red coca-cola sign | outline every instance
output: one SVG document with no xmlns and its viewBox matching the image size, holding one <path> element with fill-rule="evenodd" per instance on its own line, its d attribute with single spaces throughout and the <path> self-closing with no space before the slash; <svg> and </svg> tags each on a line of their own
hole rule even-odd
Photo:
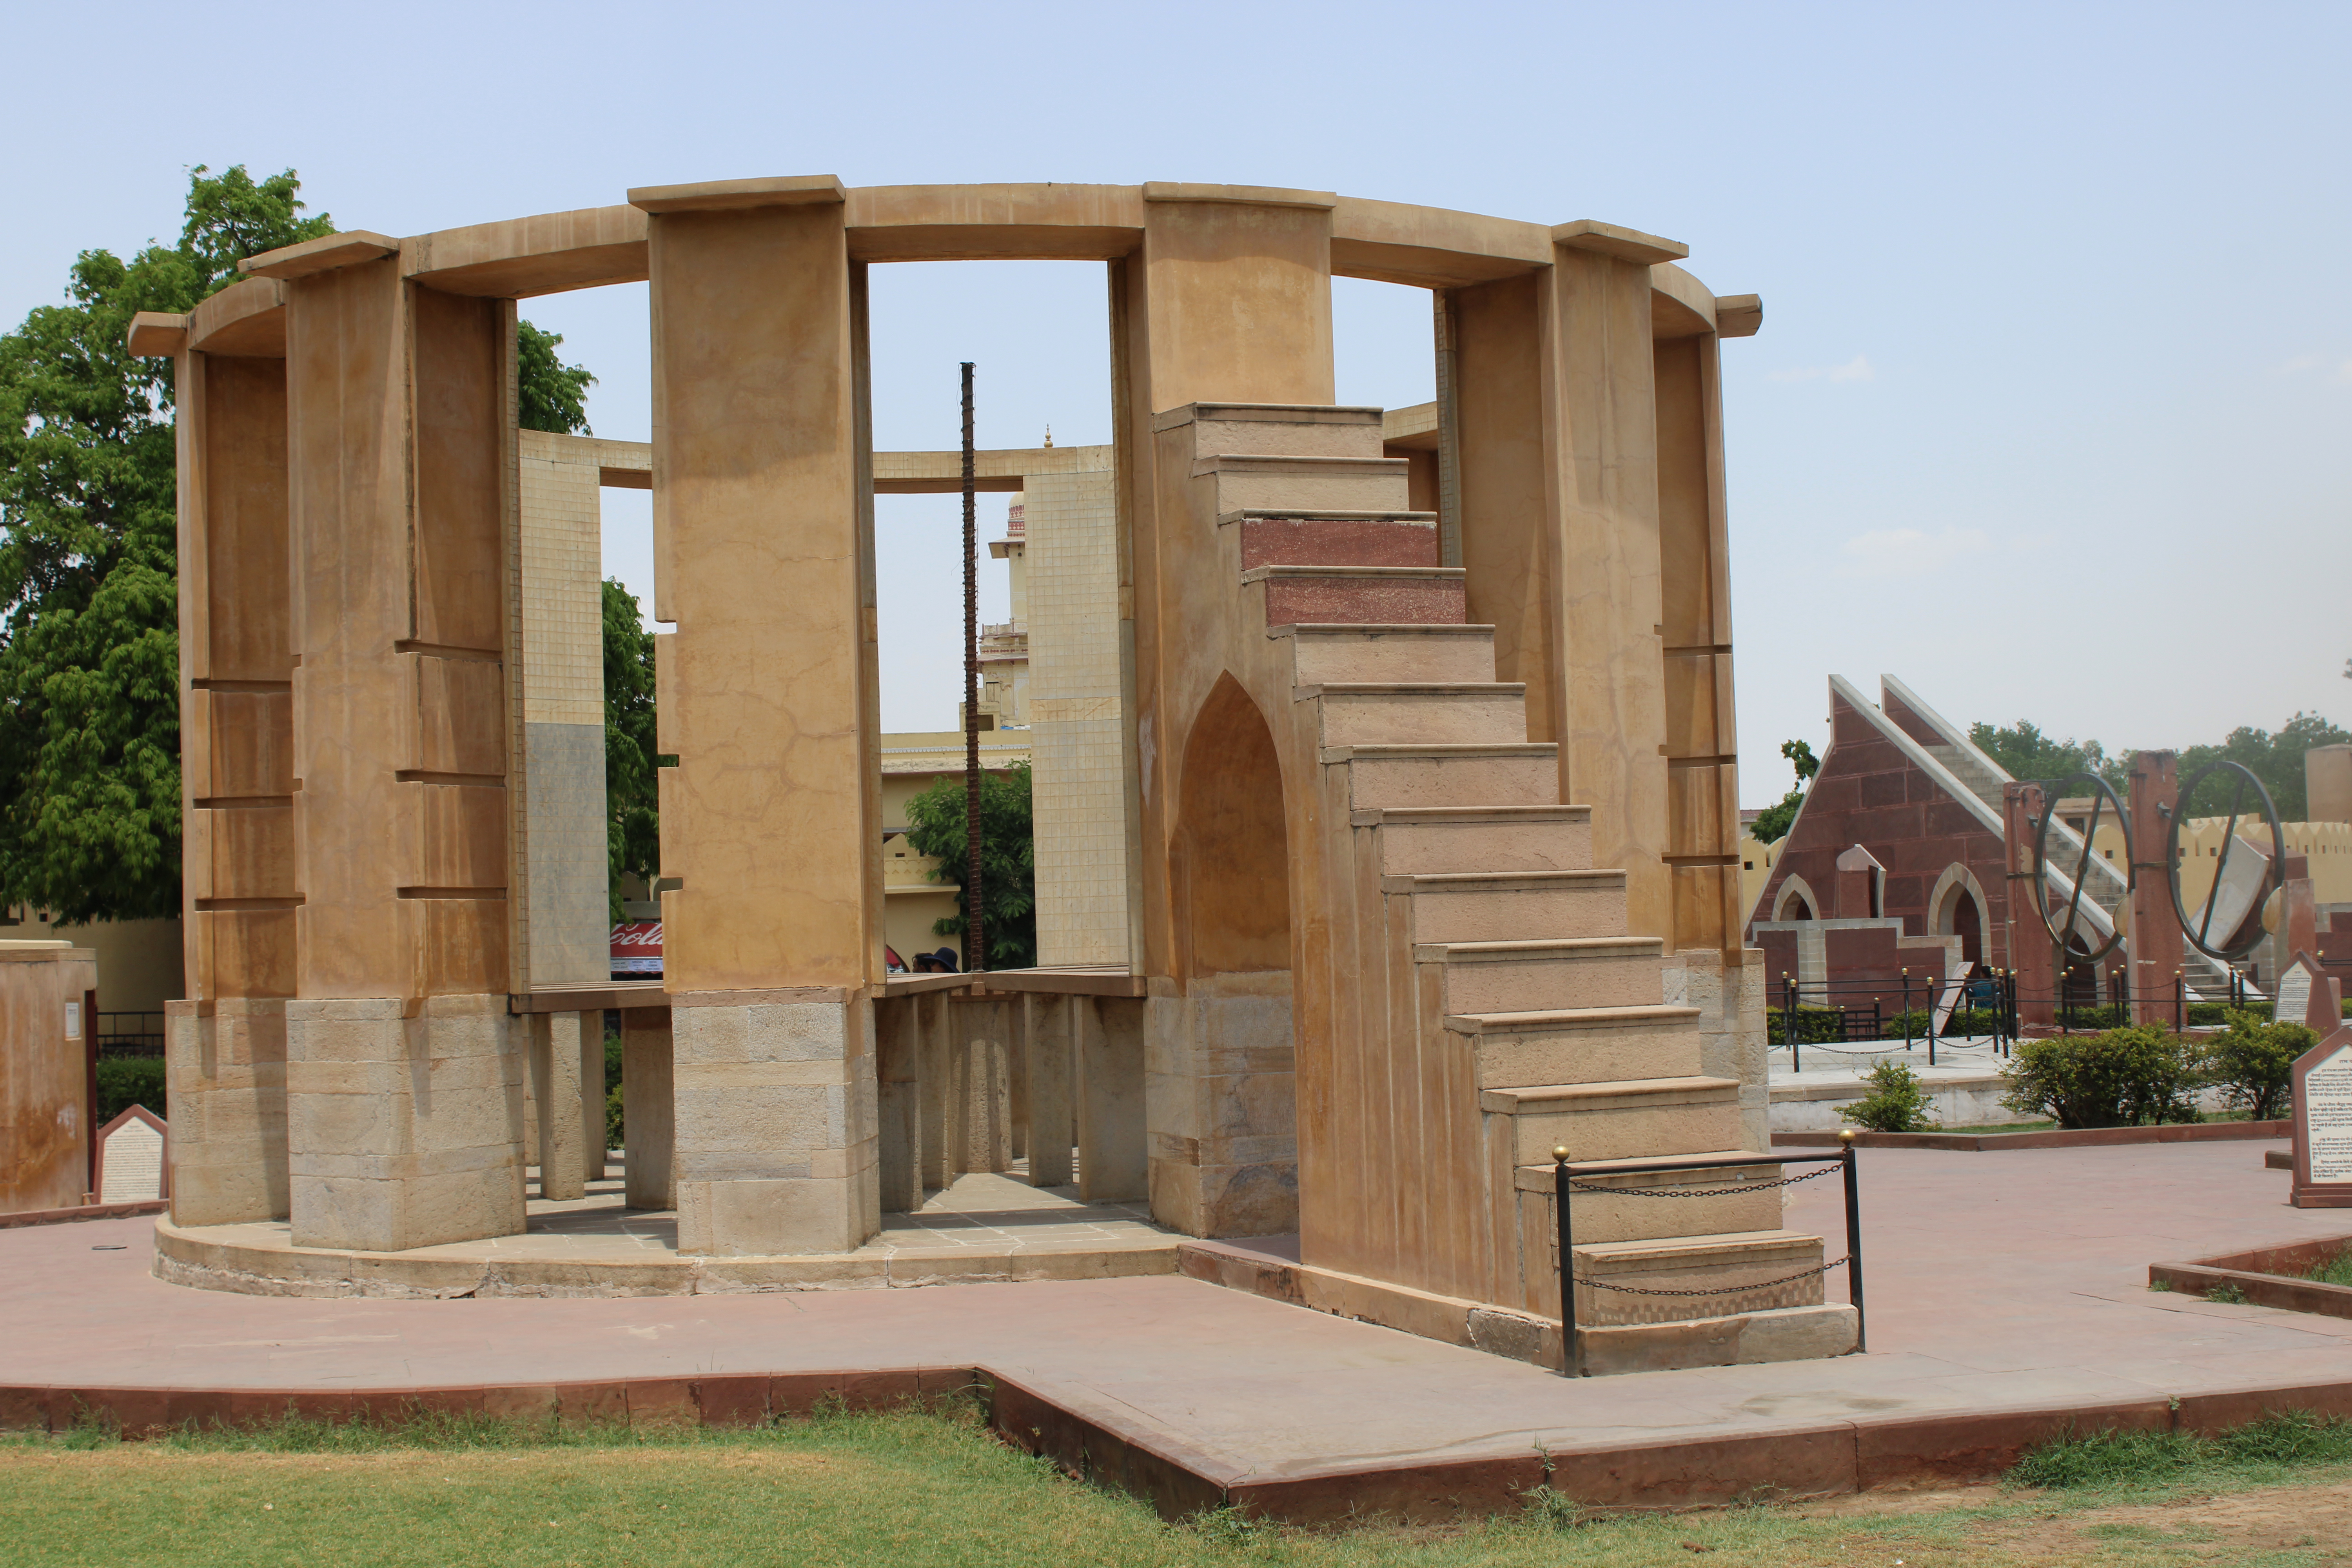
<svg viewBox="0 0 2352 1568">
<path fill-rule="evenodd" d="M 659 921 L 622 922 L 611 928 L 611 971 L 614 977 L 660 977 L 663 973 L 663 924 Z"/>
</svg>

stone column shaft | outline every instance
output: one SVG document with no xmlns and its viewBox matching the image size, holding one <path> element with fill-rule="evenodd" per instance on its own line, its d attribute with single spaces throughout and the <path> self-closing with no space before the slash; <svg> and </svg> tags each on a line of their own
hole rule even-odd
<svg viewBox="0 0 2352 1568">
<path fill-rule="evenodd" d="M 1038 1187 L 1060 1186 L 1072 1182 L 1074 1140 L 1072 1110 L 1073 1035 L 1083 1000 L 1072 997 L 1040 995 L 1025 998 L 1031 1013 L 1027 1048 L 1029 1124 L 1027 1153 L 1030 1184 Z"/>
<path fill-rule="evenodd" d="M 552 1200 L 572 1200 L 585 1197 L 585 1123 L 582 1110 L 588 1081 L 581 1047 L 581 1013 L 533 1013 L 528 1020 L 534 1105 L 537 1120 L 541 1197 Z"/>
<path fill-rule="evenodd" d="M 624 1010 L 622 1028 L 625 1205 L 632 1209 L 669 1210 L 677 1208 L 674 1172 L 675 1117 L 671 1016 L 668 1008 L 635 1008 Z"/>
</svg>

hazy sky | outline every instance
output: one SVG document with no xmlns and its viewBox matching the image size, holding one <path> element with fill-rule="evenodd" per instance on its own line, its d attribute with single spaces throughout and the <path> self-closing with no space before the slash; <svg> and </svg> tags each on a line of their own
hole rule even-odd
<svg viewBox="0 0 2352 1568">
<path fill-rule="evenodd" d="M 629 185 L 825 172 L 852 184 L 1175 179 L 1299 186 L 1550 222 L 1590 216 L 1683 239 L 1710 288 L 1764 296 L 1762 334 L 1724 346 L 1744 801 L 1764 805 L 1790 784 L 1780 741 L 1822 735 L 1826 674 L 1897 673 L 1954 719 L 2016 720 L 2120 746 L 2192 743 L 2309 709 L 2352 721 L 2346 595 L 2352 587 L 2352 116 L 2343 85 L 2352 7 L 1381 5 L 297 6 L 25 8 L 6 26 L 12 72 L 11 110 L 48 149 L 14 161 L 0 244 L 0 320 L 57 299 L 74 252 L 175 234 L 188 164 L 299 170 L 315 210 L 394 235 L 619 201 Z M 1107 344 L 1098 264 L 897 266 L 875 268 L 877 445 L 951 446 L 957 361 L 978 361 L 984 446 L 1108 438 Z M 953 498 L 884 498 L 886 725 L 951 725 L 958 679 Z M 599 435 L 647 435 L 646 297 L 641 286 L 532 300 L 523 308 L 602 377 L 590 407 Z M 1425 294 L 1345 279 L 1338 285 L 1339 397 L 1399 406 L 1433 395 Z M 607 570 L 646 590 L 646 497 L 607 490 Z"/>
</svg>

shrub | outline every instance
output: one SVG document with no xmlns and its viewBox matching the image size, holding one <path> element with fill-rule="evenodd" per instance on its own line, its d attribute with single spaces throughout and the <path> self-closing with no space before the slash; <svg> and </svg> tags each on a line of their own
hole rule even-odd
<svg viewBox="0 0 2352 1568">
<path fill-rule="evenodd" d="M 2243 1011 L 2259 1019 L 2268 1020 L 2273 1016 L 2273 1005 L 2268 999 L 2250 998 L 2241 1009 L 2233 1009 L 2225 1002 L 2190 1002 L 2187 1007 L 2187 1024 L 2193 1027 L 2215 1027 L 2226 1025 L 2232 1011 Z"/>
<path fill-rule="evenodd" d="M 607 1091 L 605 1105 L 605 1146 L 607 1150 L 625 1147 L 623 1089 L 617 1083 Z"/>
<path fill-rule="evenodd" d="M 1867 1078 L 1872 1089 L 1862 1100 L 1841 1110 L 1841 1118 L 1872 1131 L 1892 1132 L 1932 1131 L 1938 1126 L 1930 1117 L 1931 1101 L 1916 1074 L 1906 1065 L 1889 1059 L 1880 1061 Z"/>
<path fill-rule="evenodd" d="M 2067 1130 L 2199 1120 L 2190 1098 L 2201 1074 L 2184 1041 L 2158 1027 L 2139 1026 L 2112 1029 L 2099 1034 L 2020 1042 L 2003 1075 L 2011 1086 L 2001 1102 L 2020 1113 L 2050 1116 Z"/>
<path fill-rule="evenodd" d="M 2227 1102 L 2257 1121 L 2280 1119 L 2289 1113 L 2294 1060 L 2318 1042 L 2315 1033 L 2301 1025 L 2265 1023 L 2249 1011 L 2230 1012 L 2227 1029 L 2203 1042 L 2201 1052 L 2204 1080 L 2222 1089 Z"/>
<path fill-rule="evenodd" d="M 1799 1044 L 1821 1044 L 1840 1042 L 1843 1037 L 1843 1023 L 1839 1009 L 1801 1005 L 1796 1011 L 1796 1034 Z M 1785 1008 L 1775 1007 L 1767 1014 L 1768 1045 L 1776 1047 L 1788 1045 L 1789 1014 Z"/>
<path fill-rule="evenodd" d="M 142 1105 L 159 1118 L 167 1117 L 164 1059 L 158 1058 L 102 1058 L 98 1064 L 99 1125 L 102 1126 L 133 1104 Z"/>
</svg>

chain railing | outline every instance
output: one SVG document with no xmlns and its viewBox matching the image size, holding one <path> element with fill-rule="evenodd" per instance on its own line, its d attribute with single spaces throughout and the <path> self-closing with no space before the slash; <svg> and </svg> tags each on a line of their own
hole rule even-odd
<svg viewBox="0 0 2352 1568">
<path fill-rule="evenodd" d="M 1638 1163 L 1603 1162 L 1571 1163 L 1567 1148 L 1555 1148 L 1555 1202 L 1564 1376 L 1584 1376 L 1584 1359 L 1575 1297 L 1576 1287 L 1651 1298 L 1699 1299 L 1748 1295 L 1846 1268 L 1850 1303 L 1856 1313 L 1856 1352 L 1867 1351 L 1854 1132 L 1842 1131 L 1840 1152 L 1828 1155 L 1773 1155 L 1745 1161 L 1689 1158 Z M 1677 1289 L 1628 1285 L 1575 1275 L 1571 1194 L 1670 1200 L 1729 1195 L 1791 1186 L 1827 1173 L 1832 1165 L 1842 1172 L 1847 1234 L 1846 1256 L 1780 1278 L 1707 1289 Z M 1767 1163 L 1776 1165 L 1815 1163 L 1824 1168 L 1804 1173 L 1704 1188 L 1622 1187 L 1595 1184 L 1596 1179 L 1643 1173 L 1718 1170 Z"/>
</svg>

